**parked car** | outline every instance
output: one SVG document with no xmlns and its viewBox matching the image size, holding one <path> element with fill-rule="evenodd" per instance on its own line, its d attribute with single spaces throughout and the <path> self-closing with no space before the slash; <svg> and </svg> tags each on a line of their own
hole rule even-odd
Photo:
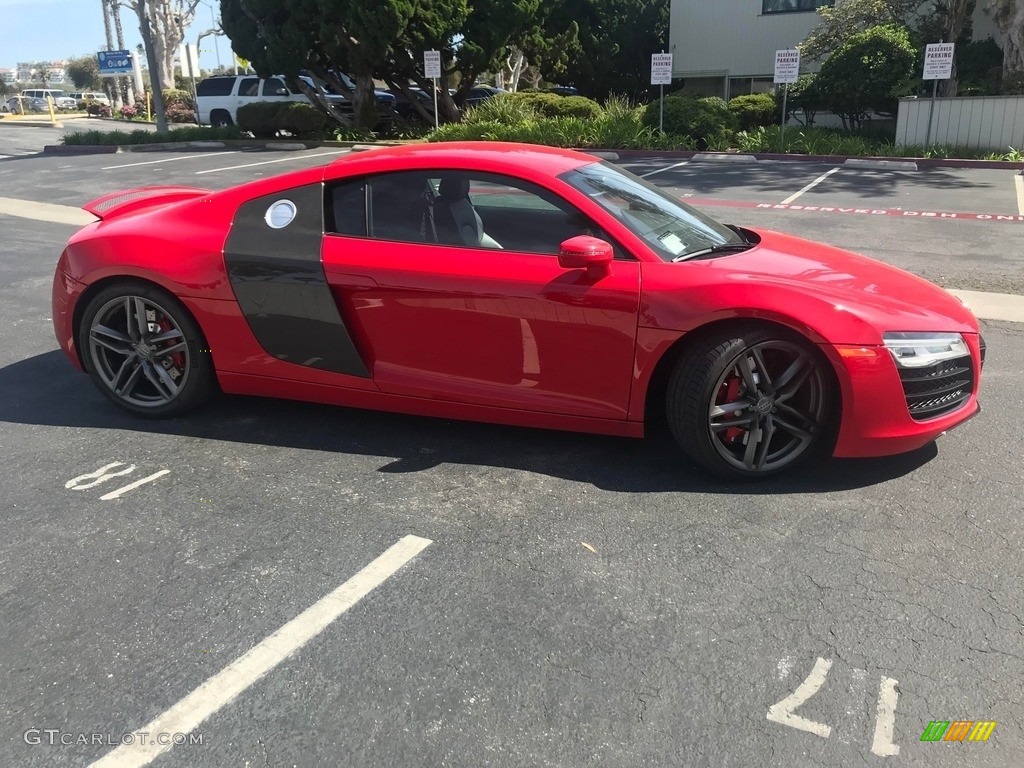
<svg viewBox="0 0 1024 768">
<path fill-rule="evenodd" d="M 69 111 L 77 109 L 77 100 L 73 99 L 64 91 L 53 89 L 30 89 L 23 91 L 21 95 L 30 98 L 53 99 L 55 109 Z"/>
<path fill-rule="evenodd" d="M 707 470 L 738 480 L 760 479 L 795 467 L 818 452 L 843 457 L 885 456 L 918 449 L 977 414 L 985 347 L 976 317 L 954 296 L 919 277 L 863 256 L 765 229 L 724 225 L 637 176 L 591 155 L 536 145 L 470 142 L 388 147 L 223 190 L 156 187 L 114 192 L 83 206 L 101 220 L 75 233 L 59 258 L 52 289 L 52 318 L 58 343 L 74 367 L 87 372 L 104 397 L 130 413 L 167 418 L 193 409 L 220 391 L 475 421 L 642 437 L 650 419 L 666 422 L 685 453 Z"/>
<path fill-rule="evenodd" d="M 110 106 L 110 102 L 109 98 L 105 93 L 99 92 L 75 92 L 70 94 L 70 97 L 74 99 L 78 102 L 84 101 L 88 103 L 95 103 L 107 106 Z"/>
<path fill-rule="evenodd" d="M 463 106 L 467 108 L 475 106 L 486 100 L 503 93 L 507 93 L 506 89 L 490 86 L 474 86 L 468 92 L 464 100 Z"/>
<path fill-rule="evenodd" d="M 46 100 L 38 97 L 34 98 L 29 98 L 18 96 L 14 96 L 9 98 L 4 102 L 0 111 L 12 114 L 24 114 L 28 112 L 45 112 L 49 108 Z"/>
<path fill-rule="evenodd" d="M 305 94 L 290 87 L 283 76 L 262 79 L 254 75 L 229 75 L 209 77 L 199 82 L 196 89 L 197 122 L 204 125 L 227 126 L 237 124 L 237 110 L 248 103 L 275 101 L 286 102 L 292 101 L 309 103 Z M 346 96 L 322 91 L 329 105 L 343 114 L 352 114 L 352 104 Z M 311 78 L 301 77 L 310 88 L 317 90 Z M 385 92 L 380 92 L 385 101 L 393 101 L 393 97 Z"/>
</svg>

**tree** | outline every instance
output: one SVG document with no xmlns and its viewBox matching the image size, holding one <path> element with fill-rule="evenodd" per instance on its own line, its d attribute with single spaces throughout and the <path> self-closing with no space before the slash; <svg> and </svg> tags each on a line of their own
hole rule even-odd
<svg viewBox="0 0 1024 768">
<path fill-rule="evenodd" d="M 184 38 L 184 28 L 188 27 L 194 17 L 200 0 L 123 0 L 123 6 L 134 10 L 141 20 L 140 6 L 144 6 L 146 18 L 149 26 L 160 82 L 167 84 L 174 84 L 174 59 L 177 50 Z"/>
<path fill-rule="evenodd" d="M 959 55 L 969 44 L 973 35 L 972 16 L 976 6 L 976 0 L 935 0 L 929 13 L 921 17 L 915 30 L 922 49 L 919 60 L 923 60 L 923 49 L 928 43 L 943 42 L 954 42 L 956 54 L 951 78 L 940 83 L 941 93 L 946 96 L 956 96 L 958 89 L 958 63 Z"/>
<path fill-rule="evenodd" d="M 824 107 L 842 118 L 844 127 L 855 128 L 872 112 L 887 116 L 895 115 L 898 105 L 898 97 L 908 92 L 914 79 L 918 55 L 907 30 L 894 24 L 872 28 L 856 34 L 824 62 L 816 80 L 817 88 L 822 97 Z"/>
<path fill-rule="evenodd" d="M 528 51 L 529 58 L 540 63 L 545 79 L 576 85 L 583 95 L 602 100 L 612 93 L 622 93 L 633 99 L 641 99 L 649 91 L 650 53 L 663 50 L 668 31 L 669 3 L 658 0 L 562 0 L 553 6 L 540 35 L 533 40 L 533 50 Z"/>
<path fill-rule="evenodd" d="M 99 90 L 102 86 L 96 54 L 91 54 L 69 59 L 66 64 L 65 71 L 76 87 L 81 90 Z"/>
<path fill-rule="evenodd" d="M 1007 79 L 1016 73 L 1024 73 L 1024 0 L 988 0 L 985 10 L 993 19 L 1000 30 L 1003 40 L 1004 59 L 1003 64 L 1003 78 Z"/>
<path fill-rule="evenodd" d="M 823 61 L 840 48 L 854 35 L 871 28 L 884 25 L 895 25 L 910 29 L 922 4 L 922 0 L 845 0 L 833 6 L 824 6 L 816 10 L 822 22 L 813 29 L 798 47 L 804 59 L 811 61 Z"/>
<path fill-rule="evenodd" d="M 162 83 L 155 42 L 147 10 L 147 0 L 135 0 L 133 7 L 138 17 L 143 44 L 147 58 L 151 85 L 153 104 L 158 132 L 165 133 L 168 129 L 162 94 Z"/>
<path fill-rule="evenodd" d="M 814 124 L 816 114 L 822 109 L 823 98 L 817 86 L 817 75 L 810 73 L 800 74 L 798 81 L 787 86 L 788 91 L 785 98 L 786 106 L 786 121 L 793 117 L 805 125 L 810 126 Z M 783 97 L 783 88 L 777 88 L 775 94 L 778 115 L 781 116 Z M 802 119 L 797 115 L 798 111 L 802 115 Z"/>
</svg>

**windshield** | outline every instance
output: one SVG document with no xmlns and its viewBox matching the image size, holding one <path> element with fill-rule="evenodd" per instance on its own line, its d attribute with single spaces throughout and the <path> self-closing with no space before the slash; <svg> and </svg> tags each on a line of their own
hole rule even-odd
<svg viewBox="0 0 1024 768">
<path fill-rule="evenodd" d="M 618 219 L 665 261 L 681 260 L 690 255 L 729 245 L 743 246 L 746 242 L 735 231 L 701 213 L 639 177 L 605 162 L 596 162 L 565 173 L 560 178 L 585 194 Z"/>
</svg>

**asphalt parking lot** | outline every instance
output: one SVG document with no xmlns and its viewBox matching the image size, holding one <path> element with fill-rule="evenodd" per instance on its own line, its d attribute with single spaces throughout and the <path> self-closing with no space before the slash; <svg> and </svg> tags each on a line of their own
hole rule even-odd
<svg viewBox="0 0 1024 768">
<path fill-rule="evenodd" d="M 53 264 L 75 226 L 32 218 L 10 200 L 78 206 L 104 193 L 146 184 L 183 184 L 217 188 L 342 157 L 343 149 L 298 152 L 155 152 L 75 157 L 25 154 L 0 160 L 0 440 L 4 456 L 0 593 L 0 766 L 100 765 L 209 766 L 846 766 L 851 765 L 1020 766 L 1024 752 L 1024 575 L 1021 563 L 1024 477 L 1016 417 L 1024 408 L 1024 323 L 985 321 L 984 413 L 918 453 L 882 460 L 828 462 L 813 472 L 742 488 L 706 479 L 662 435 L 641 441 L 454 422 L 249 398 L 224 398 L 201 413 L 165 423 L 137 420 L 119 412 L 67 364 L 52 337 L 49 296 Z M 861 169 L 811 164 L 685 162 L 633 157 L 620 163 L 728 221 L 775 228 L 859 251 L 958 289 L 1024 294 L 1024 203 L 1013 171 Z M 190 740 L 148 761 L 114 749 L 124 736 L 154 723 L 153 732 L 190 733 Z M 920 741 L 930 721 L 996 721 L 985 743 Z"/>
</svg>

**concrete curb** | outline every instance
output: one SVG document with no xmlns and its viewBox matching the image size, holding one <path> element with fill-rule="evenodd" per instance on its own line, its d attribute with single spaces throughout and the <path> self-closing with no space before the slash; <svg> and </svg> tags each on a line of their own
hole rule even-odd
<svg viewBox="0 0 1024 768">
<path fill-rule="evenodd" d="M 846 160 L 842 166 L 847 167 L 880 170 L 892 170 L 915 171 L 919 170 L 917 162 L 894 160 L 880 160 L 851 158 Z"/>
<path fill-rule="evenodd" d="M 42 151 L 47 154 L 87 154 L 110 153 L 130 153 L 176 150 L 213 149 L 233 148 L 278 151 L 291 151 L 316 148 L 349 148 L 356 152 L 388 146 L 400 146 L 402 142 L 382 142 L 368 145 L 364 142 L 310 141 L 283 142 L 279 140 L 269 140 L 243 139 L 236 140 L 185 141 L 130 145 L 97 146 L 93 145 L 46 145 Z"/>
<path fill-rule="evenodd" d="M 979 319 L 1020 323 L 1024 323 L 1024 296 L 1010 294 L 954 289 L 949 289 L 948 292 L 959 298 Z"/>
</svg>

